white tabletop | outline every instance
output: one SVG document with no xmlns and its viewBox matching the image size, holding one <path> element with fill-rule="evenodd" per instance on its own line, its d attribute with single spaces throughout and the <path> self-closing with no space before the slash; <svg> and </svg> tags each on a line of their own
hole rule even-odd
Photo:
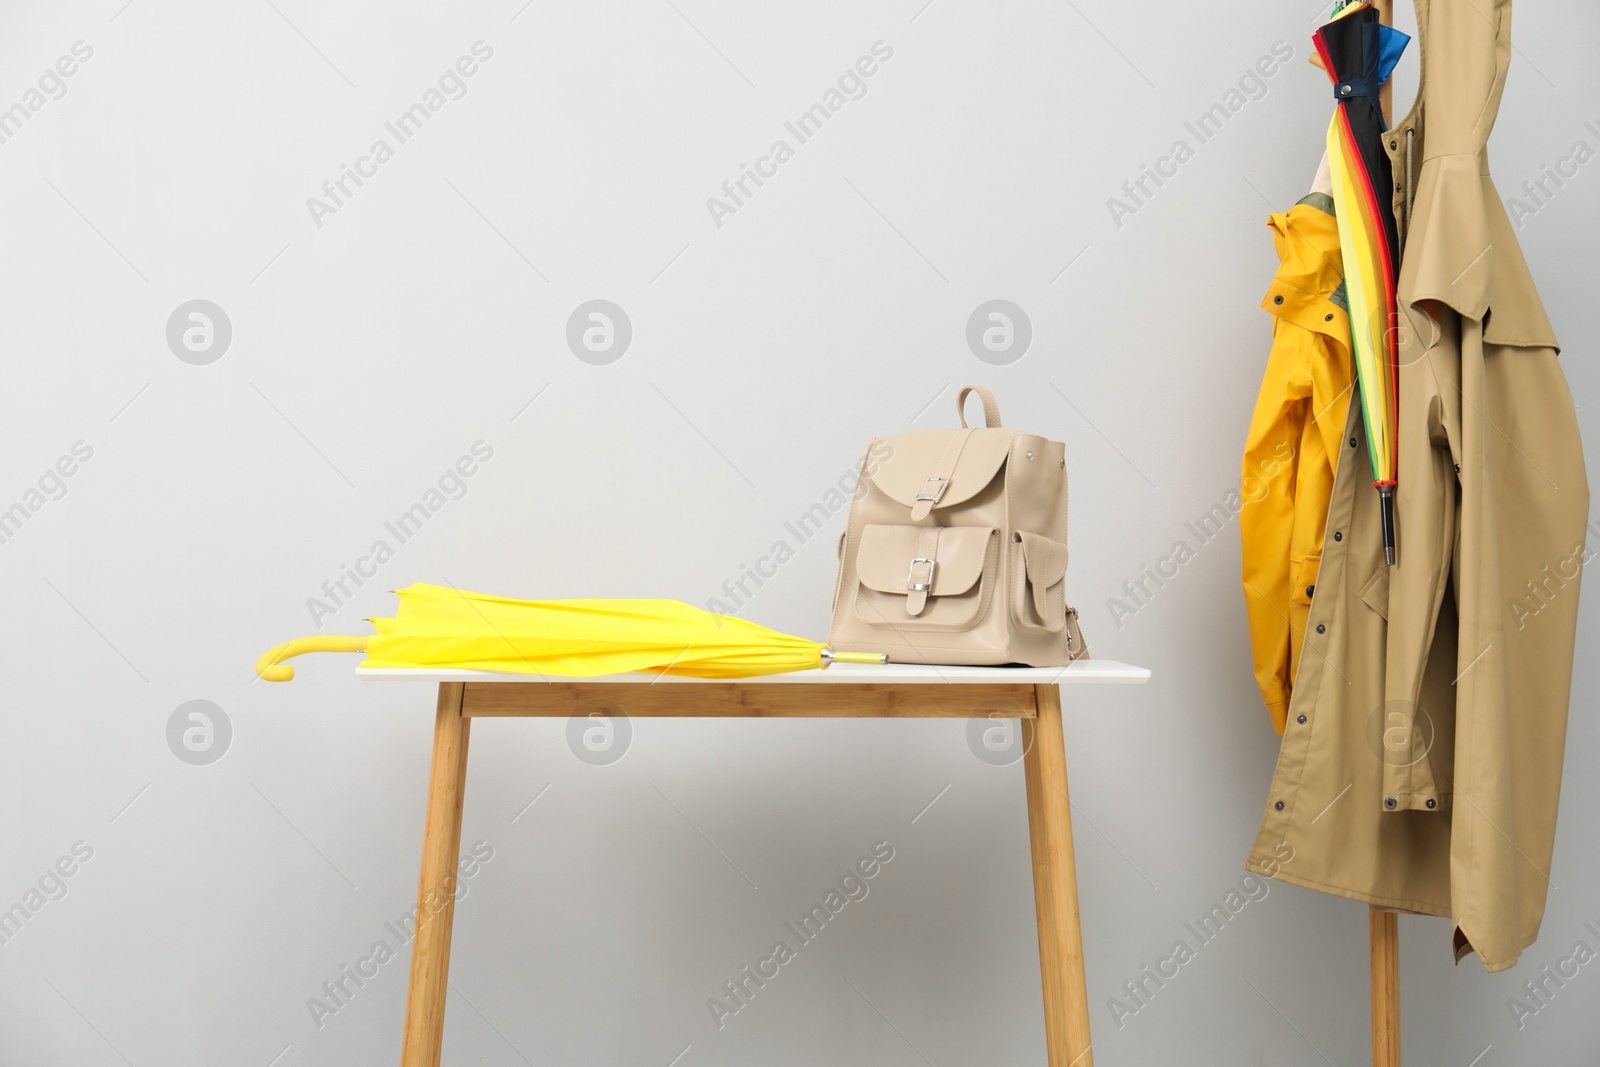
<svg viewBox="0 0 1600 1067">
<path fill-rule="evenodd" d="M 1111 660 L 1090 659 L 1075 662 L 1065 667 L 985 667 L 896 664 L 870 665 L 836 664 L 827 669 L 721 680 L 641 673 L 582 678 L 547 676 L 523 673 L 458 669 L 357 668 L 356 674 L 364 680 L 496 683 L 618 683 L 781 684 L 808 683 L 868 685 L 913 683 L 976 684 L 1143 684 L 1152 676 L 1150 670 Z"/>
</svg>

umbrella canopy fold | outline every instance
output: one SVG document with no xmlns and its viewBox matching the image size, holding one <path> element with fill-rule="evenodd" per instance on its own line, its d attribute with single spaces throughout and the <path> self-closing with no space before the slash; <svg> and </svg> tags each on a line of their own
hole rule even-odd
<svg viewBox="0 0 1600 1067">
<path fill-rule="evenodd" d="M 377 633 L 368 637 L 320 636 L 280 644 L 257 660 L 257 673 L 268 680 L 287 681 L 294 671 L 281 660 L 310 651 L 366 651 L 365 668 L 470 669 L 567 677 L 587 677 L 642 672 L 709 678 L 737 678 L 825 667 L 831 662 L 883 663 L 885 656 L 869 653 L 833 653 L 823 644 L 774 631 L 738 617 L 712 613 L 669 599 L 587 599 L 526 601 L 419 583 L 400 590 L 396 616 L 370 619 Z"/>
</svg>

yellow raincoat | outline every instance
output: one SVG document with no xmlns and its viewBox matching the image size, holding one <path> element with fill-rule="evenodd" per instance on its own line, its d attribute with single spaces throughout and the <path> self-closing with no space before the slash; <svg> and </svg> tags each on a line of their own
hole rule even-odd
<svg viewBox="0 0 1600 1067">
<path fill-rule="evenodd" d="M 1322 552 L 1327 512 L 1351 393 L 1353 366 L 1349 351 L 1350 328 L 1345 306 L 1339 236 L 1331 196 L 1314 191 L 1286 212 L 1274 213 L 1269 219 L 1281 265 L 1261 305 L 1275 316 L 1273 343 L 1244 450 L 1241 490 L 1247 505 L 1240 510 L 1243 580 L 1256 678 L 1276 732 L 1282 735 Z"/>
</svg>

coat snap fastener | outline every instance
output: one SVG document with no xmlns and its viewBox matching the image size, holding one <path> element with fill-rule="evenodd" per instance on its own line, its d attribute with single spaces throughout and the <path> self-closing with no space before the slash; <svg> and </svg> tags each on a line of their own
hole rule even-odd
<svg viewBox="0 0 1600 1067">
<path fill-rule="evenodd" d="M 1389 148 L 1393 150 L 1393 149 L 1397 149 L 1397 141 L 1390 140 L 1389 144 Z"/>
<path fill-rule="evenodd" d="M 1302 714 L 1297 717 L 1297 723 L 1304 725 L 1307 721 L 1307 715 Z"/>
<path fill-rule="evenodd" d="M 1454 464 L 1454 472 L 1459 474 L 1461 470 L 1460 464 Z"/>
<path fill-rule="evenodd" d="M 1432 809 L 1436 807 L 1436 801 L 1433 799 L 1427 799 L 1425 804 L 1428 809 Z"/>
<path fill-rule="evenodd" d="M 1325 321 L 1330 322 L 1334 319 L 1334 315 L 1331 313 L 1325 314 Z"/>
<path fill-rule="evenodd" d="M 1279 305 L 1283 304 L 1285 298 L 1281 295 L 1279 295 L 1274 297 L 1274 304 Z"/>
<path fill-rule="evenodd" d="M 1385 799 L 1384 803 L 1386 808 L 1392 810 L 1397 807 L 1397 802 L 1395 798 L 1390 797 Z"/>
<path fill-rule="evenodd" d="M 1335 542 L 1342 541 L 1342 532 L 1337 531 L 1333 534 L 1333 538 Z"/>
<path fill-rule="evenodd" d="M 1274 806 L 1276 810 L 1282 811 L 1284 807 L 1284 802 L 1280 800 L 1276 802 Z"/>
<path fill-rule="evenodd" d="M 1312 586 L 1307 586 L 1305 591 L 1308 598 L 1311 598 L 1314 594 L 1314 585 Z"/>
<path fill-rule="evenodd" d="M 1356 447 L 1357 441 L 1355 437 L 1351 437 L 1349 440 L 1349 446 L 1353 448 Z"/>
<path fill-rule="evenodd" d="M 1325 633 L 1326 628 L 1324 624 L 1318 624 L 1315 631 L 1319 634 Z"/>
<path fill-rule="evenodd" d="M 1030 451 L 1026 453 L 1026 458 L 1031 461 L 1035 456 L 1034 452 Z"/>
</svg>

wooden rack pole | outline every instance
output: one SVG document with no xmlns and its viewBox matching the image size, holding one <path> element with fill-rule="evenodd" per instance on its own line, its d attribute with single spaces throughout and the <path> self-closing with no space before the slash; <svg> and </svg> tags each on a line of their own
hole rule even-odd
<svg viewBox="0 0 1600 1067">
<path fill-rule="evenodd" d="M 1399 973 L 1398 914 L 1369 907 L 1370 978 L 1371 989 L 1372 1067 L 1401 1067 Z M 1380 103 L 1386 123 L 1392 115 L 1392 82 L 1386 80 L 1380 89 Z M 1393 0 L 1369 0 L 1379 12 L 1382 23 L 1393 25 Z"/>
<path fill-rule="evenodd" d="M 1399 999 L 1399 958 L 1396 913 L 1369 907 L 1372 1038 L 1372 1067 L 1401 1067 Z"/>
</svg>

